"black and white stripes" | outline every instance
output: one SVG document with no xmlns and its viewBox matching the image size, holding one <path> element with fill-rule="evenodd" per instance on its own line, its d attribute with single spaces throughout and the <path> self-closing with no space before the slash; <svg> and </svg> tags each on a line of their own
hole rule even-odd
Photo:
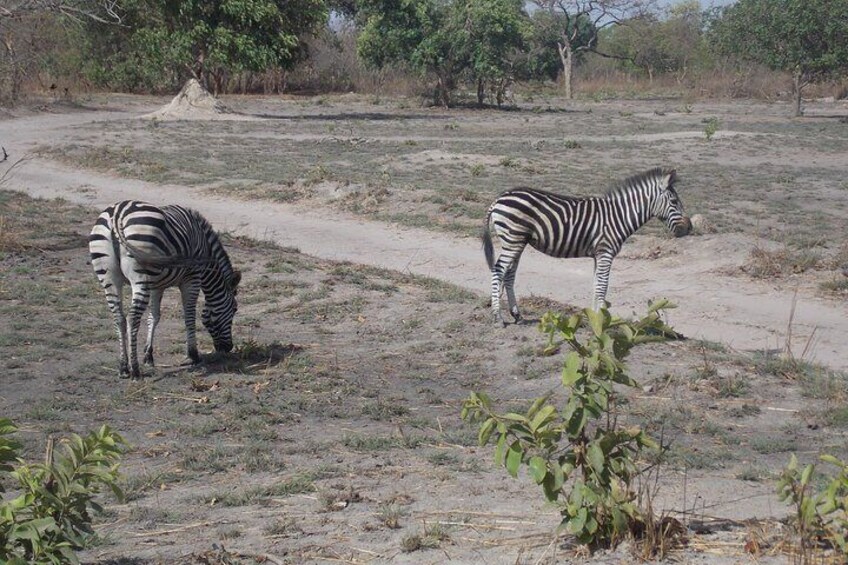
<svg viewBox="0 0 848 565">
<path fill-rule="evenodd" d="M 196 339 L 196 303 L 201 289 L 206 300 L 201 320 L 212 337 L 216 351 L 232 350 L 232 321 L 237 309 L 235 296 L 241 276 L 232 266 L 228 256 L 216 233 L 205 219 L 196 211 L 178 206 L 154 206 L 140 201 L 122 201 L 108 208 L 100 215 L 88 239 L 92 265 L 105 292 L 121 344 L 120 375 L 138 378 L 140 374 L 137 356 L 137 335 L 142 315 L 149 305 L 150 313 L 144 363 L 153 365 L 153 338 L 159 320 L 162 295 L 166 288 L 177 286 L 181 293 L 187 337 L 187 357 L 194 363 L 199 361 Z M 122 288 L 127 281 L 133 290 L 129 318 L 123 313 Z"/>
<path fill-rule="evenodd" d="M 546 254 L 559 258 L 594 257 L 595 273 L 593 307 L 596 311 L 604 304 L 612 261 L 628 237 L 653 217 L 660 218 L 677 237 L 689 234 L 691 221 L 684 216 L 683 206 L 674 188 L 676 171 L 656 168 L 627 179 L 604 196 L 585 198 L 568 197 L 529 188 L 516 188 L 503 193 L 489 209 L 483 235 L 484 250 L 492 276 L 492 310 L 496 321 L 503 322 L 500 310 L 500 293 L 505 287 L 511 314 L 517 322 L 520 316 L 514 293 L 514 280 L 520 257 L 527 244 Z M 491 232 L 493 228 L 501 244 L 501 254 L 495 259 Z"/>
</svg>

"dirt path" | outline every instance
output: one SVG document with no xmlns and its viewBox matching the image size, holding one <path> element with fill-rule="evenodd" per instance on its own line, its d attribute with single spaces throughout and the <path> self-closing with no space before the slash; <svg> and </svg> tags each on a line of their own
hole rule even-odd
<svg viewBox="0 0 848 565">
<path fill-rule="evenodd" d="M 490 283 L 478 240 L 388 225 L 328 211 L 267 202 L 234 200 L 207 195 L 201 189 L 172 185 L 159 185 L 84 171 L 35 158 L 18 167 L 6 180 L 5 187 L 41 197 L 62 197 L 98 210 L 119 199 L 133 198 L 190 205 L 200 210 L 218 229 L 275 241 L 319 257 L 372 265 L 439 278 L 479 292 L 483 298 Z M 740 350 L 783 348 L 795 290 L 726 274 L 743 264 L 753 243 L 744 236 L 719 234 L 673 241 L 644 236 L 629 245 L 614 264 L 609 299 L 621 314 L 642 311 L 647 300 L 664 295 L 680 305 L 670 323 L 687 336 L 718 341 Z M 838 369 L 848 369 L 848 356 L 843 351 L 843 341 L 848 329 L 848 303 L 816 296 L 810 288 L 798 291 L 792 327 L 792 349 L 797 354 L 807 348 L 806 358 Z M 588 260 L 555 260 L 530 251 L 523 257 L 516 287 L 519 298 L 535 294 L 579 305 L 590 304 L 593 264 Z M 89 122 L 127 118 L 126 112 L 93 111 L 70 114 L 37 116 L 0 121 L 0 142 L 17 156 L 46 141 L 73 137 L 72 126 Z"/>
</svg>

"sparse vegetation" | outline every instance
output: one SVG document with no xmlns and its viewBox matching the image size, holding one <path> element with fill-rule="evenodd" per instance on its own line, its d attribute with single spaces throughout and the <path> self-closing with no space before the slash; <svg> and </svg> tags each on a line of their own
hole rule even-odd
<svg viewBox="0 0 848 565">
<path fill-rule="evenodd" d="M 110 489 L 120 500 L 122 496 L 119 486 L 118 462 L 126 445 L 122 437 L 105 426 L 83 437 L 72 435 L 61 447 L 61 453 L 54 457 L 52 437 L 48 441 L 44 464 L 28 464 L 19 458 L 20 443 L 9 437 L 18 430 L 9 419 L 0 419 L 0 474 L 15 481 L 16 499 L 0 501 L 0 559 L 11 565 L 22 565 L 26 563 L 80 563 L 75 551 L 83 548 L 93 534 L 91 513 L 103 509 L 94 497 L 104 489 Z M 0 482 L 0 494 L 5 490 Z"/>
<path fill-rule="evenodd" d="M 564 343 L 573 350 L 566 356 L 561 382 L 569 393 L 567 405 L 560 411 L 546 396 L 536 399 L 524 415 L 516 412 L 500 413 L 494 411 L 491 400 L 483 393 L 473 393 L 463 406 L 462 418 L 480 423 L 479 442 L 484 446 L 492 436 L 497 438 L 496 460 L 515 478 L 524 465 L 549 500 L 560 506 L 564 526 L 581 542 L 595 548 L 614 546 L 626 536 L 644 528 L 648 523 L 635 503 L 636 495 L 631 486 L 638 474 L 636 459 L 643 450 L 659 449 L 659 445 L 638 427 L 624 427 L 617 424 L 613 385 L 638 386 L 627 374 L 623 360 L 636 345 L 666 340 L 675 333 L 661 321 L 661 313 L 672 306 L 665 301 L 658 301 L 649 307 L 648 314 L 639 321 L 629 322 L 613 317 L 604 307 L 598 312 L 588 309 L 568 317 L 550 313 L 544 316 L 540 326 L 549 337 L 549 349 L 556 350 Z M 587 325 L 591 331 L 588 338 L 580 339 L 579 332 Z"/>
</svg>

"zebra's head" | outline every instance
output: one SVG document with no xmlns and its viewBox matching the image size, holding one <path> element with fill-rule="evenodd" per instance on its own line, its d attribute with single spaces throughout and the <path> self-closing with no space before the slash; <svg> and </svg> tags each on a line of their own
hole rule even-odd
<svg viewBox="0 0 848 565">
<path fill-rule="evenodd" d="M 232 322 L 238 308 L 236 297 L 241 277 L 240 271 L 233 270 L 231 276 L 224 280 L 216 297 L 212 300 L 208 295 L 202 314 L 202 322 L 212 338 L 215 350 L 219 352 L 229 352 L 233 349 L 232 328 Z"/>
<path fill-rule="evenodd" d="M 683 237 L 690 233 L 692 226 L 690 219 L 685 214 L 683 204 L 676 191 L 674 185 L 676 181 L 676 171 L 665 169 L 660 171 L 659 183 L 660 185 L 660 191 L 654 203 L 654 215 L 665 223 L 670 232 L 676 237 Z"/>
</svg>

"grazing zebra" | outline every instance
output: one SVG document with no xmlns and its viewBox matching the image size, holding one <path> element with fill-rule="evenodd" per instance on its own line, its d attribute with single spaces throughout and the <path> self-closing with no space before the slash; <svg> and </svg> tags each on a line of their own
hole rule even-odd
<svg viewBox="0 0 848 565">
<path fill-rule="evenodd" d="M 195 331 L 196 305 L 200 289 L 206 298 L 201 320 L 213 338 L 215 350 L 227 352 L 232 349 L 232 321 L 237 309 L 236 294 L 242 273 L 234 269 L 218 236 L 207 221 L 196 211 L 178 206 L 157 207 L 143 202 L 130 200 L 117 203 L 101 213 L 90 234 L 89 245 L 92 266 L 104 291 L 121 344 L 120 377 L 140 377 L 137 355 L 138 329 L 143 314 L 149 303 L 150 309 L 144 363 L 153 366 L 153 338 L 160 316 L 160 305 L 164 289 L 175 286 L 180 288 L 187 336 L 187 358 L 193 363 L 200 362 Z M 121 289 L 126 281 L 131 285 L 132 299 L 128 319 L 124 314 Z"/>
<path fill-rule="evenodd" d="M 483 234 L 484 253 L 492 274 L 491 305 L 495 321 L 503 323 L 500 308 L 501 290 L 505 286 L 511 314 L 517 323 L 521 319 L 514 293 L 515 276 L 520 257 L 527 244 L 548 255 L 561 258 L 593 257 L 595 262 L 593 309 L 597 310 L 604 305 L 612 261 L 628 237 L 655 215 L 664 222 L 677 238 L 689 234 L 691 222 L 684 214 L 683 206 L 674 188 L 676 174 L 674 170 L 655 168 L 629 178 L 603 196 L 583 198 L 563 196 L 544 191 L 527 188 L 516 188 L 503 193 L 489 208 Z M 491 231 L 493 227 L 500 241 L 501 253 L 495 261 Z"/>
</svg>

